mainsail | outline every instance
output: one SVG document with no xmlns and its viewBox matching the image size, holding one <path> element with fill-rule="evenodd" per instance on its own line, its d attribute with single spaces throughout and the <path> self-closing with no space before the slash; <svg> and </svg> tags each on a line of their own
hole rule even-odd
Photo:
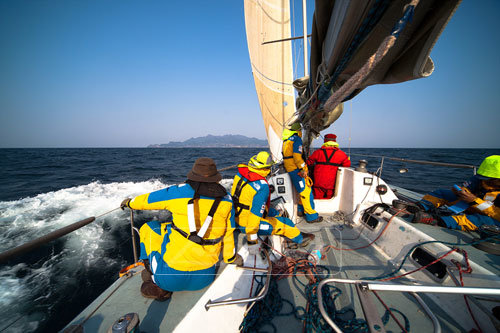
<svg viewBox="0 0 500 333">
<path fill-rule="evenodd" d="M 293 85 L 293 70 L 291 41 L 281 41 L 291 37 L 289 0 L 244 0 L 247 41 L 254 80 L 271 153 L 275 161 L 281 159 L 281 135 L 286 123 L 295 112 L 295 97 Z M 280 42 L 266 43 L 279 40 Z"/>
<path fill-rule="evenodd" d="M 309 83 L 303 94 L 298 106 L 302 125 L 306 128 L 304 143 L 306 147 L 319 132 L 327 128 L 337 118 L 338 108 L 344 102 L 352 98 L 369 85 L 396 83 L 427 77 L 433 73 L 434 64 L 429 55 L 438 38 L 461 1 L 459 0 L 316 0 L 311 41 L 311 54 L 310 63 L 311 73 Z M 301 100 L 308 101 L 300 104 Z"/>
</svg>

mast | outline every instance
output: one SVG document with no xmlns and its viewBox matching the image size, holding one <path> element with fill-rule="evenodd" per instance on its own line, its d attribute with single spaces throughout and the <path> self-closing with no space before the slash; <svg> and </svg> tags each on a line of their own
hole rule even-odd
<svg viewBox="0 0 500 333">
<path fill-rule="evenodd" d="M 307 32 L 307 15 L 306 4 L 306 0 L 302 0 L 303 12 L 303 35 L 304 55 L 304 77 L 309 75 L 308 64 L 308 53 Z"/>
</svg>

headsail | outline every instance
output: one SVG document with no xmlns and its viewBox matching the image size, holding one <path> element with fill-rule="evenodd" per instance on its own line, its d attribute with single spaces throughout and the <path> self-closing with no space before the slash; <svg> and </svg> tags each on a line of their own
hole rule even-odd
<svg viewBox="0 0 500 333">
<path fill-rule="evenodd" d="M 293 85 L 293 70 L 291 41 L 285 41 L 262 44 L 268 42 L 282 40 L 291 37 L 289 0 L 245 0 L 244 5 L 247 40 L 253 74 L 257 93 L 269 144 L 271 153 L 275 161 L 281 159 L 281 148 L 282 144 L 281 137 L 285 124 L 295 112 L 295 97 Z"/>
</svg>

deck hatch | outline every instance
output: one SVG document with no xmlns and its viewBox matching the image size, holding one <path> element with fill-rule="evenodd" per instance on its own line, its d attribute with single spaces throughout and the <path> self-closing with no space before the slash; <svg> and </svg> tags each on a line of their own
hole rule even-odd
<svg viewBox="0 0 500 333">
<path fill-rule="evenodd" d="M 417 247 L 411 255 L 412 262 L 417 266 L 424 266 L 436 260 L 438 258 L 433 255 L 427 251 L 420 247 Z M 446 266 L 442 261 L 440 261 L 433 264 L 426 268 L 425 268 L 424 272 L 425 272 L 438 282 L 442 282 L 447 273 Z"/>
<path fill-rule="evenodd" d="M 367 214 L 362 218 L 362 222 L 366 224 L 369 228 L 373 230 L 377 227 L 379 223 L 379 219 L 375 216 L 371 214 Z"/>
</svg>

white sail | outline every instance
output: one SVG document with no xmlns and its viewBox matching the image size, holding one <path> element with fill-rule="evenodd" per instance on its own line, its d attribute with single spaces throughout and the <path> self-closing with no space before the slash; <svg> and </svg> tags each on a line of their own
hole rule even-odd
<svg viewBox="0 0 500 333">
<path fill-rule="evenodd" d="M 279 41 L 291 37 L 290 18 L 290 8 L 288 0 L 245 0 L 244 4 L 247 41 L 254 80 L 271 153 L 275 161 L 281 159 L 281 150 L 282 146 L 281 135 L 286 123 L 295 111 L 295 98 L 293 84 L 293 71 L 291 41 Z M 271 41 L 277 41 L 273 43 L 262 44 Z"/>
</svg>

